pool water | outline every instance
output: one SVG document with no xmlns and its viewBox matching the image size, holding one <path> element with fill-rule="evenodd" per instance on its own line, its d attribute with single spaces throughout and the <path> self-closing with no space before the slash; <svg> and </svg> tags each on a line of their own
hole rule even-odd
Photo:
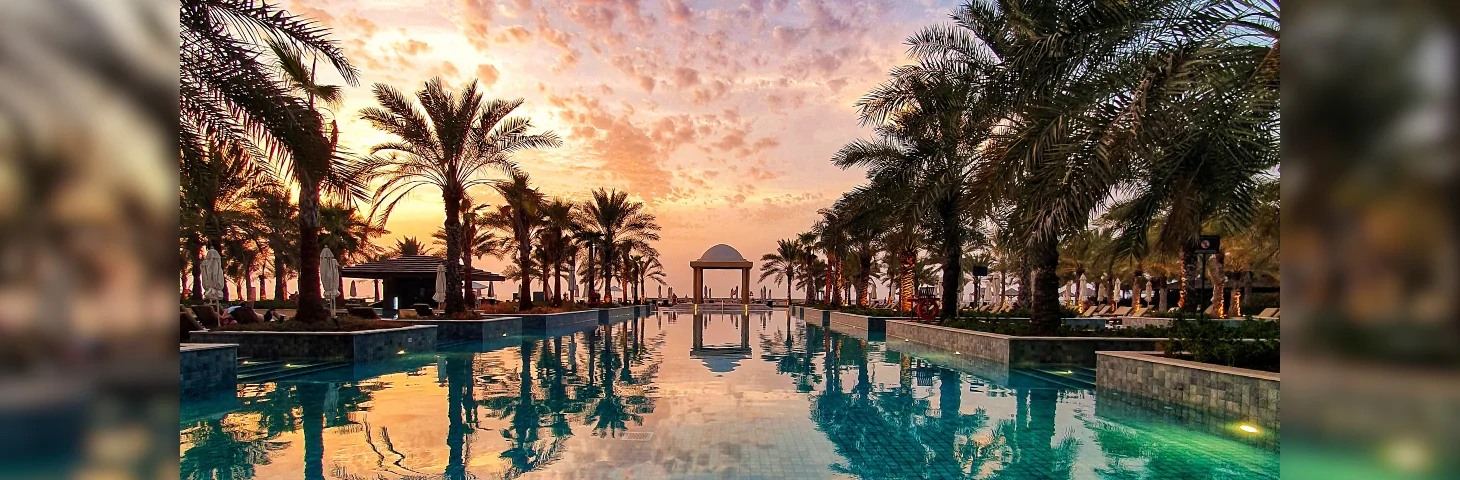
<svg viewBox="0 0 1460 480">
<path fill-rule="evenodd" d="M 1003 384 L 938 365 L 942 362 L 899 352 L 898 346 L 803 324 L 783 311 L 750 315 L 657 313 L 644 318 L 575 332 L 501 339 L 490 345 L 471 345 L 271 383 L 239 385 L 236 399 L 184 402 L 179 430 L 182 478 L 402 479 L 407 478 L 746 478 L 1233 479 L 1278 478 L 1278 454 L 1275 450 L 1096 397 L 1096 391 L 1028 381 Z"/>
</svg>

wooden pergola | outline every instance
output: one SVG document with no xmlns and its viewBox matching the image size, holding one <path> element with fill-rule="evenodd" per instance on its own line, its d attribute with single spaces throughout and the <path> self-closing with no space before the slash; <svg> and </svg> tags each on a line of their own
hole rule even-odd
<svg viewBox="0 0 1460 480">
<path fill-rule="evenodd" d="M 398 299 L 397 306 L 406 307 L 419 303 L 435 305 L 434 297 L 437 270 L 444 260 L 433 256 L 407 256 L 397 258 L 342 267 L 340 276 L 350 278 L 379 279 L 383 282 L 382 301 L 387 302 L 393 299 Z M 470 281 L 501 281 L 506 279 L 502 275 L 473 267 L 470 276 Z"/>
</svg>

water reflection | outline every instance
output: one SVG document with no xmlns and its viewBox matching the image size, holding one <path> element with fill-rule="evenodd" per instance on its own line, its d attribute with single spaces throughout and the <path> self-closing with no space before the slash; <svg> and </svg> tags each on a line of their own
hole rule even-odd
<svg viewBox="0 0 1460 480">
<path fill-rule="evenodd" d="M 742 477 L 979 478 L 1015 479 L 1254 478 L 1276 477 L 1276 454 L 1221 438 L 1105 408 L 1097 415 L 1092 391 L 1046 387 L 1010 388 L 889 349 L 887 345 L 804 324 L 782 313 L 684 315 L 667 313 L 549 338 L 519 338 L 513 346 L 492 351 L 438 353 L 423 359 L 402 360 L 396 372 L 359 379 L 321 377 L 241 387 L 239 405 L 222 414 L 184 408 L 181 463 L 184 478 L 379 478 L 479 478 L 632 476 L 639 478 L 690 476 Z"/>
</svg>

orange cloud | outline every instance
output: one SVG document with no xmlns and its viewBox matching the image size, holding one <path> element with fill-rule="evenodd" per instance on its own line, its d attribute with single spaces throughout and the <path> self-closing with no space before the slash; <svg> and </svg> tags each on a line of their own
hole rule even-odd
<svg viewBox="0 0 1460 480">
<path fill-rule="evenodd" d="M 525 28 L 519 25 L 512 25 L 499 32 L 494 38 L 495 43 L 524 43 L 532 37 L 532 33 Z"/>
<path fill-rule="evenodd" d="M 500 73 L 496 67 L 488 64 L 479 64 L 476 69 L 476 77 L 481 81 L 483 85 L 489 87 L 495 84 L 499 78 Z"/>
</svg>

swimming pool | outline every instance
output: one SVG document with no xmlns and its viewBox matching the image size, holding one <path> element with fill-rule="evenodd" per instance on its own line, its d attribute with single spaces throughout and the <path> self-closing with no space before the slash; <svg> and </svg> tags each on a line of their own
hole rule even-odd
<svg viewBox="0 0 1460 480">
<path fill-rule="evenodd" d="M 781 311 L 750 315 L 657 313 L 644 318 L 575 332 L 506 338 L 489 345 L 467 345 L 273 383 L 239 385 L 237 399 L 183 402 L 180 449 L 182 478 L 780 478 L 1219 479 L 1278 478 L 1278 452 L 1097 397 L 1095 391 L 1033 381 L 998 383 L 939 365 L 938 355 L 908 355 L 883 342 L 802 324 Z"/>
</svg>

